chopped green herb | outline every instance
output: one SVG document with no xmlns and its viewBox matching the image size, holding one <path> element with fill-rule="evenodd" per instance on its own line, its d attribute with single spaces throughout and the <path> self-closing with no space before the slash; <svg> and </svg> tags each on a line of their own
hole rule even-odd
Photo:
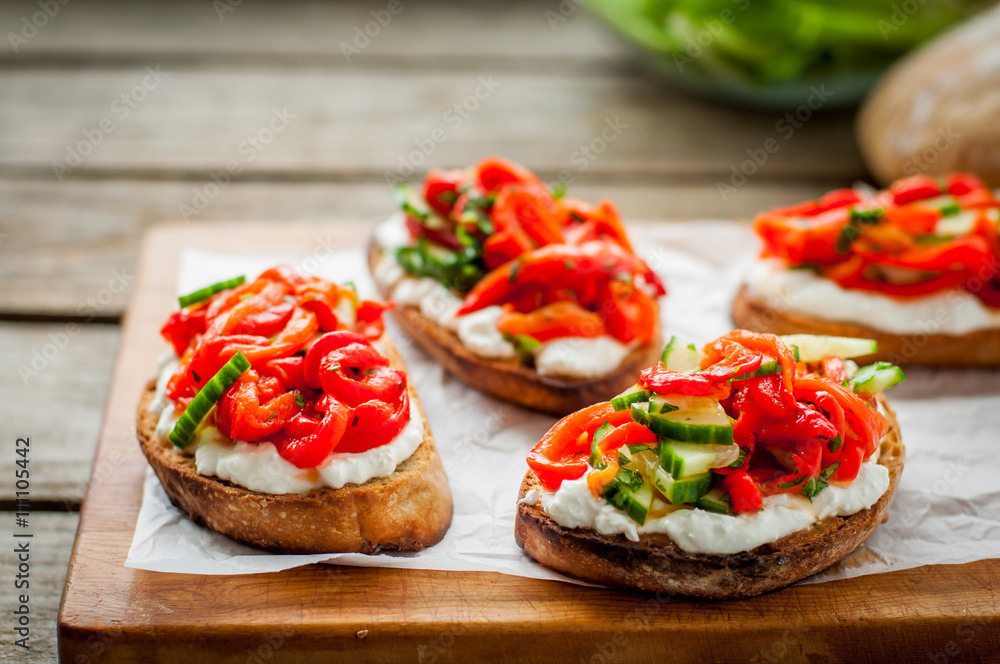
<svg viewBox="0 0 1000 664">
<path fill-rule="evenodd" d="M 825 480 L 829 479 L 833 474 L 840 466 L 841 462 L 838 461 L 833 463 L 829 466 L 821 471 L 820 477 Z"/>
<path fill-rule="evenodd" d="M 512 283 L 517 279 L 521 267 L 522 261 L 518 258 L 513 264 L 511 268 L 510 273 L 508 277 L 508 281 Z"/>
<path fill-rule="evenodd" d="M 278 411 L 273 411 L 264 421 L 265 423 L 269 421 L 275 417 L 278 413 Z"/>
<path fill-rule="evenodd" d="M 884 217 L 884 208 L 878 208 L 867 210 L 857 210 L 852 208 L 848 224 L 844 227 L 839 236 L 836 243 L 836 251 L 839 253 L 846 253 L 850 248 L 853 243 L 862 233 L 865 226 L 871 226 L 876 224 Z"/>
<path fill-rule="evenodd" d="M 457 200 L 457 196 L 456 192 L 446 190 L 439 193 L 436 198 L 436 202 L 446 205 L 450 206 L 454 204 Z"/>
<path fill-rule="evenodd" d="M 835 452 L 840 449 L 843 444 L 842 438 L 839 434 L 834 438 L 829 440 L 828 444 L 828 448 L 831 453 Z"/>
<path fill-rule="evenodd" d="M 466 238 L 472 240 L 472 244 L 457 252 L 438 247 L 432 248 L 431 244 L 421 237 L 415 246 L 396 248 L 396 258 L 405 271 L 413 276 L 429 277 L 447 287 L 461 291 L 469 289 L 486 274 L 481 261 L 482 249 L 481 244 L 466 233 Z"/>
<path fill-rule="evenodd" d="M 630 453 L 635 454 L 639 452 L 646 451 L 655 451 L 654 448 L 649 445 L 645 444 L 628 444 L 625 446 L 629 449 Z"/>
<path fill-rule="evenodd" d="M 828 480 L 840 465 L 840 462 L 836 462 L 821 471 L 818 477 L 811 477 L 807 483 L 802 488 L 801 493 L 812 501 L 815 496 L 828 487 Z"/>
<path fill-rule="evenodd" d="M 937 245 L 952 241 L 952 238 L 932 234 L 930 235 L 919 235 L 914 238 L 915 243 L 921 245 Z"/>
<path fill-rule="evenodd" d="M 398 183 L 392 190 L 393 196 L 397 204 L 405 213 L 421 222 L 428 221 L 430 214 L 428 211 L 417 208 L 414 203 L 416 197 L 411 195 L 411 191 L 409 185 L 405 183 Z"/>
<path fill-rule="evenodd" d="M 302 395 L 296 392 L 295 397 L 295 402 L 298 407 L 303 408 L 305 407 L 305 401 Z"/>
<path fill-rule="evenodd" d="M 749 452 L 749 448 L 745 447 L 741 447 L 738 458 L 734 462 L 729 465 L 729 467 L 734 468 L 738 468 L 742 466 Z"/>
<path fill-rule="evenodd" d="M 961 209 L 960 205 L 956 202 L 943 206 L 939 210 L 943 217 L 955 216 L 960 213 Z"/>
<path fill-rule="evenodd" d="M 534 350 L 540 346 L 540 342 L 536 339 L 527 335 L 505 335 L 505 338 L 512 344 L 519 355 L 530 355 Z"/>
<path fill-rule="evenodd" d="M 566 260 L 563 264 L 565 269 L 569 271 L 571 271 L 575 269 L 575 265 L 572 261 Z"/>
<path fill-rule="evenodd" d="M 785 483 L 779 484 L 778 487 L 784 489 L 791 488 L 805 481 L 808 476 L 804 475 L 800 477 Z"/>
<path fill-rule="evenodd" d="M 201 383 L 201 378 L 198 373 L 192 370 L 192 375 L 196 383 Z"/>
<path fill-rule="evenodd" d="M 378 368 L 371 368 L 362 372 L 362 375 L 370 375 L 376 373 L 377 369 Z"/>
<path fill-rule="evenodd" d="M 618 462 L 620 466 L 625 466 L 631 463 L 631 459 L 623 453 L 619 451 Z"/>
</svg>

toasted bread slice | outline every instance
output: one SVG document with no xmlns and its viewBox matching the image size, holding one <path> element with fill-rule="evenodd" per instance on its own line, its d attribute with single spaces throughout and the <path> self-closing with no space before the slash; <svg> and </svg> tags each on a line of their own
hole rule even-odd
<svg viewBox="0 0 1000 664">
<path fill-rule="evenodd" d="M 169 440 L 163 440 L 154 435 L 158 417 L 147 410 L 155 392 L 155 381 L 151 381 L 140 398 L 137 421 L 138 438 L 142 449 L 172 502 L 190 515 L 194 521 L 242 542 L 278 553 L 317 553 L 401 551 L 416 551 L 440 542 L 449 526 L 452 516 L 452 498 L 446 475 L 421 406 L 412 385 L 408 387 L 411 406 L 424 418 L 424 439 L 415 452 L 388 477 L 374 478 L 360 485 L 347 485 L 338 489 L 326 487 L 299 494 L 268 494 L 250 490 L 224 480 L 198 474 L 194 457 L 180 454 Z M 402 367 L 402 361 L 392 345 L 382 341 L 392 366 Z"/>
<path fill-rule="evenodd" d="M 749 551 L 733 554 L 690 553 L 683 550 L 665 533 L 642 534 L 638 542 L 629 541 L 622 535 L 606 536 L 589 529 L 574 529 L 561 526 L 544 513 L 539 505 L 518 504 L 515 528 L 515 539 L 532 558 L 556 571 L 595 583 L 644 591 L 714 599 L 735 599 L 751 597 L 787 586 L 829 567 L 859 548 L 888 516 L 888 510 L 903 466 L 904 450 L 895 416 L 880 396 L 891 428 L 880 444 L 879 463 L 889 468 L 890 486 L 874 505 L 853 515 L 828 517 L 810 527 Z M 522 482 L 519 499 L 532 489 L 543 490 L 535 474 L 530 470 Z"/>
<path fill-rule="evenodd" d="M 390 312 L 395 321 L 414 341 L 452 373 L 466 383 L 490 395 L 528 408 L 558 415 L 564 415 L 599 401 L 606 401 L 633 384 L 640 370 L 657 362 L 662 349 L 662 338 L 659 329 L 650 344 L 634 348 L 613 372 L 594 378 L 575 379 L 544 376 L 516 359 L 489 359 L 478 356 L 467 348 L 455 334 L 433 320 L 422 315 L 417 306 L 398 306 Z M 383 249 L 373 241 L 369 245 L 368 257 L 370 269 L 373 273 L 382 256 Z M 377 284 L 382 298 L 388 301 L 392 295 L 391 290 Z"/>
<path fill-rule="evenodd" d="M 895 334 L 859 325 L 822 320 L 809 315 L 772 308 L 752 295 L 744 285 L 738 292 L 733 304 L 732 317 L 735 326 L 753 331 L 780 334 L 798 333 L 856 337 L 875 339 L 879 346 L 878 353 L 855 360 L 862 364 L 882 360 L 899 365 L 993 367 L 1000 366 L 1000 329 L 984 329 L 958 335 L 931 333 Z"/>
</svg>

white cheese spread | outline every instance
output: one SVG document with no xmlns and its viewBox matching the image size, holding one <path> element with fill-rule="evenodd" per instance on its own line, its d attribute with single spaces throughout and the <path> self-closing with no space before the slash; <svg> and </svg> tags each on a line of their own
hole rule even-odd
<svg viewBox="0 0 1000 664">
<path fill-rule="evenodd" d="M 641 526 L 627 515 L 590 492 L 585 476 L 575 480 L 564 481 L 556 492 L 529 491 L 520 502 L 528 504 L 540 504 L 543 511 L 560 525 L 569 528 L 590 528 L 603 535 L 623 535 L 631 541 L 638 541 L 640 535 L 646 533 L 666 533 L 683 550 L 694 553 L 729 554 L 750 550 L 804 529 L 830 515 L 847 516 L 871 507 L 889 488 L 889 473 L 886 467 L 878 464 L 874 457 L 862 465 L 856 479 L 849 483 L 832 482 L 811 501 L 801 495 L 779 494 L 764 498 L 762 511 L 731 516 L 698 509 L 684 509 L 673 511 L 661 517 L 649 519 Z"/>
<path fill-rule="evenodd" d="M 534 351 L 536 368 L 539 374 L 550 376 L 566 376 L 584 378 L 598 377 L 609 372 L 621 364 L 635 344 L 626 346 L 609 335 L 590 338 L 578 337 L 564 337 L 551 340 L 542 344 Z"/>
<path fill-rule="evenodd" d="M 424 439 L 424 423 L 419 410 L 410 405 L 410 421 L 390 443 L 359 453 L 331 453 L 317 469 L 300 469 L 282 458 L 271 442 L 256 443 L 230 440 L 214 426 L 204 423 L 197 429 L 191 443 L 183 452 L 194 453 L 198 474 L 217 477 L 252 490 L 273 494 L 304 493 L 312 489 L 324 487 L 340 488 L 348 484 L 361 484 L 371 479 L 390 476 L 399 464 L 411 457 Z M 170 400 L 165 398 L 162 391 L 177 365 L 176 357 L 171 353 L 172 361 L 161 360 L 156 396 L 149 406 L 150 412 L 159 416 L 155 436 L 166 440 L 179 416 Z"/>
<path fill-rule="evenodd" d="M 951 290 L 926 296 L 903 298 L 870 291 L 847 289 L 809 269 L 791 269 L 779 259 L 770 258 L 756 261 L 748 272 L 746 283 L 750 294 L 775 309 L 803 314 L 830 321 L 855 324 L 897 334 L 963 334 L 976 330 L 1000 327 L 1000 310 L 987 307 L 973 294 L 960 290 Z"/>
</svg>

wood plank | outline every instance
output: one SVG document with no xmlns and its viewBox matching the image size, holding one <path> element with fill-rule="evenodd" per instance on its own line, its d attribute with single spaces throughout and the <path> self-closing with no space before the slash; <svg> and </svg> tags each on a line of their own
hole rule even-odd
<svg viewBox="0 0 1000 664">
<path fill-rule="evenodd" d="M 106 2 L 72 3 L 62 8 L 17 54 L 5 48 L 0 59 L 18 62 L 42 57 L 121 56 L 174 57 L 194 54 L 199 58 L 230 56 L 260 58 L 279 63 L 283 57 L 323 56 L 327 65 L 367 64 L 387 57 L 439 61 L 468 67 L 468 58 L 516 60 L 562 58 L 594 63 L 626 57 L 632 52 L 591 14 L 569 3 L 565 22 L 550 23 L 547 10 L 560 15 L 560 0 L 537 0 L 417 2 L 400 0 L 400 9 L 380 30 L 367 26 L 374 39 L 349 64 L 340 46 L 343 41 L 355 46 L 356 28 L 365 29 L 375 11 L 384 24 L 388 0 L 349 2 L 298 1 L 293 3 L 232 2 L 233 11 L 199 0 L 167 3 L 131 3 L 127 6 Z M 25 0 L 0 4 L 0 25 L 15 32 L 23 27 L 22 19 L 39 11 L 37 1 Z M 518 35 L 517 48 L 511 48 L 510 35 Z"/>
<path fill-rule="evenodd" d="M 153 222 L 181 218 L 180 205 L 190 204 L 195 189 L 205 185 L 198 182 L 102 181 L 92 182 L 0 179 L 0 197 L 6 208 L 0 226 L 0 256 L 0 280 L 7 286 L 0 291 L 0 312 L 37 315 L 117 318 L 125 305 L 128 291 L 119 289 L 117 281 L 133 276 L 140 236 Z M 254 221 L 330 221 L 331 227 L 342 222 L 373 223 L 394 209 L 388 190 L 382 183 L 277 183 L 239 182 L 228 185 L 204 210 L 192 217 L 192 224 L 239 219 Z M 714 183 L 688 183 L 666 180 L 656 185 L 586 181 L 582 176 L 569 187 L 572 195 L 594 201 L 607 196 L 616 202 L 627 220 L 683 218 L 747 218 L 767 207 L 789 204 L 818 195 L 841 182 L 793 183 L 752 182 L 723 200 Z"/>
<path fill-rule="evenodd" d="M 505 154 L 551 177 L 565 170 L 599 178 L 611 175 L 656 182 L 667 176 L 728 178 L 743 162 L 752 179 L 836 179 L 845 185 L 865 172 L 853 141 L 852 114 L 839 111 L 815 116 L 796 130 L 774 112 L 757 112 L 705 102 L 662 85 L 641 74 L 503 72 L 490 67 L 465 71 L 406 71 L 379 69 L 163 67 L 160 82 L 141 65 L 114 70 L 0 69 L 0 116 L 13 131 L 0 132 L 0 169 L 9 174 L 28 172 L 43 178 L 122 175 L 206 177 L 229 167 L 242 176 L 356 178 L 359 173 L 378 180 L 429 164 L 462 165 L 489 153 Z M 131 110 L 120 97 L 136 100 Z"/>
<path fill-rule="evenodd" d="M 170 308 L 178 252 L 183 245 L 216 246 L 233 232 L 223 227 L 157 229 L 147 240 L 111 390 L 108 413 L 97 460 L 120 452 L 119 472 L 91 489 L 84 505 L 59 621 L 60 655 L 67 662 L 83 651 L 87 640 L 114 633 L 106 655 L 113 661 L 239 662 L 279 650 L 283 663 L 315 661 L 319 651 L 332 661 L 370 662 L 437 661 L 521 661 L 527 653 L 544 653 L 550 661 L 572 662 L 614 658 L 637 662 L 661 662 L 664 645 L 669 643 L 673 662 L 716 661 L 722 651 L 731 661 L 812 661 L 829 660 L 909 662 L 958 648 L 964 662 L 986 662 L 1000 649 L 1000 605 L 994 591 L 1000 579 L 1000 560 L 989 560 L 961 566 L 938 566 L 791 588 L 741 602 L 691 602 L 492 574 L 430 572 L 314 566 L 275 574 L 225 577 L 154 574 L 122 567 L 136 517 L 145 461 L 127 433 L 134 427 L 134 399 L 157 352 L 156 323 Z M 267 226 L 243 227 L 231 249 L 244 252 L 302 243 L 319 231 L 314 225 L 286 226 L 278 240 Z"/>
<path fill-rule="evenodd" d="M 13 453 L 13 437 L 30 438 L 30 497 L 34 508 L 77 509 L 86 489 L 103 413 L 106 395 L 119 337 L 119 327 L 110 325 L 70 323 L 29 324 L 0 322 L 0 418 L 5 424 L 5 443 Z M 0 509 L 10 509 L 15 497 L 14 474 L 5 472 L 0 475 Z M 113 471 L 113 467 L 102 468 L 101 477 Z"/>
<path fill-rule="evenodd" d="M 4 614 L 4 637 L 0 642 L 0 661 L 22 664 L 40 664 L 56 662 L 56 618 L 66 576 L 68 562 L 79 518 L 77 513 L 34 512 L 30 515 L 29 528 L 17 532 L 34 534 L 30 539 L 28 588 L 14 588 L 20 562 L 13 552 L 15 542 L 25 541 L 7 536 L 0 560 L 0 607 Z M 14 645 L 14 620 L 11 612 L 20 607 L 19 596 L 25 593 L 29 595 L 30 635 L 28 651 Z M 14 512 L 0 512 L 0 522 L 9 533 L 14 527 Z M 89 653 L 93 659 L 81 661 L 97 661 L 98 652 L 92 647 Z"/>
</svg>

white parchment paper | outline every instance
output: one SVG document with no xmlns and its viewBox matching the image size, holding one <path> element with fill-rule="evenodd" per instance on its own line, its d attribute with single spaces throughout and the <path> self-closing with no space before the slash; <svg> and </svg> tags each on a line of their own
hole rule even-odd
<svg viewBox="0 0 1000 664">
<path fill-rule="evenodd" d="M 574 582 L 529 560 L 515 543 L 513 533 L 517 491 L 526 468 L 525 455 L 556 419 L 492 399 L 450 376 L 390 323 L 387 331 L 400 347 L 428 418 L 450 482 L 454 500 L 454 521 L 440 544 L 415 554 L 366 556 L 361 554 L 271 555 L 195 525 L 169 501 L 151 470 L 147 471 L 142 504 L 126 566 L 153 571 L 204 574 L 238 574 L 270 572 L 322 561 L 346 565 L 491 572 Z M 890 401 L 897 412 L 907 450 L 906 464 L 887 522 L 878 529 L 866 546 L 838 565 L 806 581 L 817 582 L 934 564 L 953 564 L 1000 556 L 1000 441 L 1000 373 L 971 370 L 910 370 L 908 381 L 890 392 Z M 702 344 L 731 329 L 729 307 L 746 267 L 756 254 L 758 243 L 747 225 L 730 222 L 701 221 L 665 224 L 633 234 L 642 255 L 663 278 L 669 291 L 662 310 L 665 331 Z M 189 250 L 181 255 L 179 294 L 240 274 L 251 277 L 279 262 L 338 281 L 354 280 L 363 296 L 376 296 L 360 249 L 305 255 L 240 256 Z"/>
</svg>

